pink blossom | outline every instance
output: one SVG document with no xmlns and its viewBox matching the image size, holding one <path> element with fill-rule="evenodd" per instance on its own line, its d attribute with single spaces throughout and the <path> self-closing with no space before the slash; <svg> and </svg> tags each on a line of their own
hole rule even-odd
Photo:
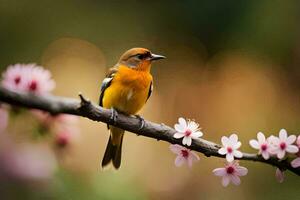
<svg viewBox="0 0 300 200">
<path fill-rule="evenodd" d="M 239 185 L 241 181 L 240 180 L 239 176 L 243 176 L 247 175 L 248 171 L 248 169 L 238 165 L 240 164 L 236 161 L 228 163 L 227 163 L 224 168 L 217 168 L 213 170 L 213 173 L 217 176 L 221 176 L 222 178 L 222 184 L 225 188 L 231 182 L 235 185 Z"/>
<path fill-rule="evenodd" d="M 173 153 L 177 154 L 177 156 L 175 160 L 175 166 L 179 167 L 183 165 L 183 163 L 187 163 L 189 167 L 192 167 L 193 162 L 195 161 L 199 161 L 200 159 L 197 154 L 191 151 L 191 150 L 176 144 L 174 145 L 170 145 L 170 149 Z"/>
<path fill-rule="evenodd" d="M 273 145 L 272 150 L 273 153 L 277 155 L 278 159 L 283 159 L 286 153 L 297 153 L 298 151 L 298 147 L 292 144 L 296 141 L 296 136 L 294 135 L 287 136 L 287 132 L 285 129 L 281 129 L 279 133 L 279 138 L 274 136 L 270 137 L 270 141 Z"/>
<path fill-rule="evenodd" d="M 285 176 L 284 171 L 282 171 L 278 168 L 276 168 L 275 176 L 278 182 L 281 183 L 284 181 Z"/>
<path fill-rule="evenodd" d="M 257 135 L 257 139 L 259 140 L 255 140 L 253 139 L 249 141 L 250 146 L 254 148 L 259 150 L 258 154 L 261 154 L 264 159 L 266 160 L 270 158 L 271 149 L 271 145 L 269 143 L 268 138 L 267 140 L 262 132 L 259 132 Z"/>
<path fill-rule="evenodd" d="M 60 126 L 54 130 L 55 132 L 55 144 L 59 147 L 65 147 L 69 145 L 70 143 L 74 143 L 79 137 L 79 131 L 77 127 L 78 126 L 72 126 L 68 127 Z"/>
<path fill-rule="evenodd" d="M 55 87 L 55 82 L 51 79 L 51 75 L 50 71 L 44 69 L 43 67 L 35 65 L 30 65 L 32 66 L 27 66 L 27 73 L 23 75 L 25 80 L 24 87 L 25 91 L 27 91 L 36 94 L 43 94 L 51 92 Z"/>
<path fill-rule="evenodd" d="M 200 130 L 199 125 L 194 121 L 190 120 L 186 120 L 183 118 L 179 118 L 178 121 L 179 123 L 174 125 L 174 127 L 177 132 L 172 136 L 177 139 L 182 138 L 183 138 L 182 143 L 184 145 L 190 146 L 192 142 L 192 139 L 197 139 L 203 135 L 203 134 Z"/>
<path fill-rule="evenodd" d="M 23 87 L 24 89 L 24 84 L 25 82 L 24 77 L 26 69 L 26 68 L 24 67 L 28 65 L 18 64 L 14 64 L 16 65 L 10 65 L 4 73 L 3 71 L 2 78 L 3 78 L 2 82 L 2 86 L 8 89 L 15 91 L 22 91 Z"/>
<path fill-rule="evenodd" d="M 64 147 L 68 145 L 70 138 L 71 137 L 69 132 L 60 132 L 56 134 L 55 143 L 58 145 L 56 146 L 63 147 Z"/>
<path fill-rule="evenodd" d="M 226 159 L 228 162 L 232 162 L 234 159 L 234 157 L 239 158 L 243 157 L 242 152 L 241 153 L 238 149 L 240 148 L 241 144 L 242 143 L 238 141 L 238 136 L 235 134 L 233 134 L 229 136 L 231 137 L 222 136 L 221 140 L 223 147 L 218 150 L 218 153 L 222 155 L 226 155 Z"/>
<path fill-rule="evenodd" d="M 68 145 L 71 142 L 75 141 L 79 136 L 79 129 L 77 125 L 78 121 L 78 117 L 76 116 L 65 114 L 54 115 L 54 116 L 46 112 L 38 110 L 32 110 L 31 112 L 38 120 L 44 128 L 54 134 L 54 143 L 60 147 L 64 147 Z"/>
<path fill-rule="evenodd" d="M 8 112 L 4 107 L 0 105 L 0 133 L 2 133 L 6 128 L 8 124 L 8 120 L 9 116 Z"/>
<path fill-rule="evenodd" d="M 42 69 L 44 68 L 35 64 L 16 64 L 8 67 L 8 68 L 3 74 L 3 78 L 2 83 L 3 87 L 4 87 L 11 90 L 21 92 L 30 92 L 38 95 L 48 93 L 53 90 L 55 86 L 55 82 L 51 79 L 51 74 L 48 70 Z"/>
</svg>

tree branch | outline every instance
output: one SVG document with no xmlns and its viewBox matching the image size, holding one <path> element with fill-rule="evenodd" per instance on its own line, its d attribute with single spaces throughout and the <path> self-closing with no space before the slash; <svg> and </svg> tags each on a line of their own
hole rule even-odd
<svg viewBox="0 0 300 200">
<path fill-rule="evenodd" d="M 80 94 L 80 100 L 53 96 L 36 96 L 25 93 L 18 93 L 10 91 L 0 86 L 0 101 L 13 105 L 18 106 L 43 110 L 48 112 L 54 115 L 62 113 L 70 114 L 84 117 L 95 121 L 99 121 L 116 126 L 133 133 L 158 140 L 169 142 L 169 143 L 182 145 L 180 140 L 172 138 L 176 131 L 172 128 L 163 124 L 159 124 L 148 121 L 145 121 L 144 127 L 140 130 L 140 119 L 133 116 L 130 116 L 119 114 L 115 124 L 110 120 L 111 114 L 111 110 L 103 108 L 86 99 Z M 243 157 L 239 160 L 246 160 L 255 161 L 275 166 L 283 170 L 288 170 L 300 176 L 300 168 L 293 168 L 287 160 L 280 161 L 275 158 L 270 158 L 269 160 L 265 160 L 260 156 L 256 154 L 243 153 Z M 202 139 L 196 140 L 198 141 L 193 140 L 192 145 L 188 148 L 201 153 L 207 156 L 224 157 L 217 152 L 221 145 Z"/>
</svg>

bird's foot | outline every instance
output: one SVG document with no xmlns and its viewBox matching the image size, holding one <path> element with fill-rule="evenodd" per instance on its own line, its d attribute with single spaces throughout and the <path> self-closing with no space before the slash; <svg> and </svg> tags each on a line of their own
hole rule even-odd
<svg viewBox="0 0 300 200">
<path fill-rule="evenodd" d="M 145 121 L 144 118 L 143 118 L 139 115 L 135 115 L 136 118 L 140 120 L 140 125 L 139 130 L 143 129 L 145 125 Z"/>
<path fill-rule="evenodd" d="M 118 113 L 114 108 L 109 109 L 111 110 L 110 122 L 115 125 L 117 123 Z"/>
</svg>

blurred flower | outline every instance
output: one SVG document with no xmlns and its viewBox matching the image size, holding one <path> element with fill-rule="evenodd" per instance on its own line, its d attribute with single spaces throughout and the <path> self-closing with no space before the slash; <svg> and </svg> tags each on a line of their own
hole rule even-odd
<svg viewBox="0 0 300 200">
<path fill-rule="evenodd" d="M 24 73 L 25 79 L 24 87 L 25 91 L 27 91 L 36 94 L 43 94 L 51 92 L 55 87 L 55 83 L 54 80 L 51 79 L 51 75 L 50 71 L 43 69 L 43 67 L 35 65 L 36 64 L 32 64 L 28 66 L 26 66 L 27 68 L 25 75 Z"/>
<path fill-rule="evenodd" d="M 283 159 L 286 153 L 297 153 L 298 151 L 298 147 L 292 144 L 296 141 L 296 137 L 297 136 L 293 135 L 288 136 L 286 131 L 285 129 L 281 129 L 279 133 L 279 138 L 274 136 L 270 137 L 270 141 L 273 145 L 272 149 L 273 148 L 272 152 L 277 155 L 278 159 Z"/>
<path fill-rule="evenodd" d="M 56 161 L 55 157 L 52 152 L 45 146 L 29 145 L 17 146 L 12 143 L 7 143 L 1 147 L 0 152 L 0 164 L 1 162 L 0 171 L 0 175 L 8 178 L 13 179 L 29 181 L 41 181 L 50 179 L 53 175 L 56 169 Z"/>
<path fill-rule="evenodd" d="M 213 173 L 217 176 L 221 176 L 222 178 L 222 184 L 225 188 L 231 182 L 235 185 L 239 185 L 241 181 L 240 180 L 239 176 L 244 176 L 248 173 L 248 169 L 238 165 L 240 164 L 236 161 L 228 163 L 227 163 L 224 168 L 217 168 L 213 170 Z"/>
<path fill-rule="evenodd" d="M 63 127 L 63 126 L 61 127 L 56 129 L 54 135 L 55 133 L 55 144 L 59 147 L 65 147 L 69 145 L 70 143 L 74 143 L 74 142 L 79 136 L 79 131 L 77 127 L 76 126 L 72 127 Z"/>
<path fill-rule="evenodd" d="M 3 78 L 2 82 L 2 86 L 8 89 L 15 91 L 22 91 L 22 87 L 23 89 L 24 87 L 25 80 L 24 80 L 25 68 L 26 65 L 20 64 L 16 64 L 14 65 L 10 65 L 4 73 L 3 71 L 2 78 Z"/>
<path fill-rule="evenodd" d="M 38 120 L 42 127 L 51 132 L 54 134 L 54 141 L 56 145 L 60 147 L 64 147 L 77 138 L 78 138 L 79 134 L 79 129 L 77 125 L 78 121 L 78 117 L 73 115 L 66 114 L 52 115 L 47 112 L 42 111 L 38 110 L 32 110 L 31 112 Z"/>
<path fill-rule="evenodd" d="M 254 148 L 254 149 L 258 149 L 259 150 L 258 154 L 261 154 L 263 158 L 267 160 L 268 159 L 269 159 L 271 151 L 270 153 L 270 151 L 271 147 L 268 141 L 268 138 L 267 140 L 262 132 L 258 132 L 260 133 L 257 133 L 257 139 L 259 140 L 255 140 L 253 139 L 249 141 L 250 146 Z"/>
<path fill-rule="evenodd" d="M 61 132 L 57 133 L 55 139 L 55 143 L 58 145 L 56 146 L 63 147 L 64 147 L 69 143 L 71 135 L 70 132 L 68 132 L 64 131 L 66 132 Z"/>
<path fill-rule="evenodd" d="M 9 116 L 8 112 L 1 104 L 0 107 L 0 133 L 2 133 L 6 128 L 8 124 L 8 120 Z"/>
<path fill-rule="evenodd" d="M 236 149 L 239 149 L 241 145 L 241 142 L 238 141 L 238 136 L 235 134 L 231 134 L 229 138 L 225 136 L 222 137 L 221 140 L 223 147 L 218 150 L 218 153 L 222 155 L 226 155 L 226 159 L 228 162 L 232 162 L 234 159 L 234 157 L 240 158 L 243 156 L 241 152 Z"/>
<path fill-rule="evenodd" d="M 44 68 L 35 64 L 16 64 L 8 67 L 8 68 L 3 74 L 3 76 L 2 85 L 6 88 L 16 91 L 26 92 L 30 92 L 36 94 L 44 94 L 49 92 L 53 90 L 55 86 L 55 82 L 51 79 L 51 74 L 48 70 L 42 69 Z"/>
<path fill-rule="evenodd" d="M 187 163 L 189 167 L 192 167 L 192 165 L 194 161 L 198 161 L 200 160 L 199 156 L 195 153 L 191 151 L 191 150 L 176 144 L 174 145 L 170 145 L 170 149 L 173 153 L 177 154 L 177 156 L 175 160 L 175 166 L 179 167 L 183 165 L 183 163 Z"/>
<path fill-rule="evenodd" d="M 282 171 L 278 168 L 276 168 L 275 176 L 278 182 L 281 183 L 283 182 L 285 177 L 284 172 L 285 171 Z"/>
<path fill-rule="evenodd" d="M 178 121 L 179 123 L 174 125 L 174 127 L 177 132 L 172 136 L 177 139 L 182 138 L 183 138 L 182 143 L 184 145 L 190 146 L 192 142 L 192 139 L 197 139 L 203 135 L 203 134 L 200 130 L 199 125 L 194 121 L 189 120 L 187 121 L 183 118 L 179 118 Z"/>
</svg>

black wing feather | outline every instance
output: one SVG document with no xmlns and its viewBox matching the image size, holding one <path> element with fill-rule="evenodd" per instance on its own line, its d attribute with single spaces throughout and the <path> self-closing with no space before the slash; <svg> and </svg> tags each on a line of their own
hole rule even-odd
<svg viewBox="0 0 300 200">
<path fill-rule="evenodd" d="M 102 108 L 103 104 L 103 99 L 105 90 L 110 86 L 113 80 L 114 76 L 117 71 L 117 68 L 111 68 L 106 77 L 106 79 L 105 77 L 101 85 L 101 91 L 99 99 L 99 104 Z"/>
<path fill-rule="evenodd" d="M 152 93 L 153 89 L 153 81 L 151 81 L 148 93 L 148 96 L 146 101 L 147 103 L 147 101 L 150 97 Z"/>
</svg>

